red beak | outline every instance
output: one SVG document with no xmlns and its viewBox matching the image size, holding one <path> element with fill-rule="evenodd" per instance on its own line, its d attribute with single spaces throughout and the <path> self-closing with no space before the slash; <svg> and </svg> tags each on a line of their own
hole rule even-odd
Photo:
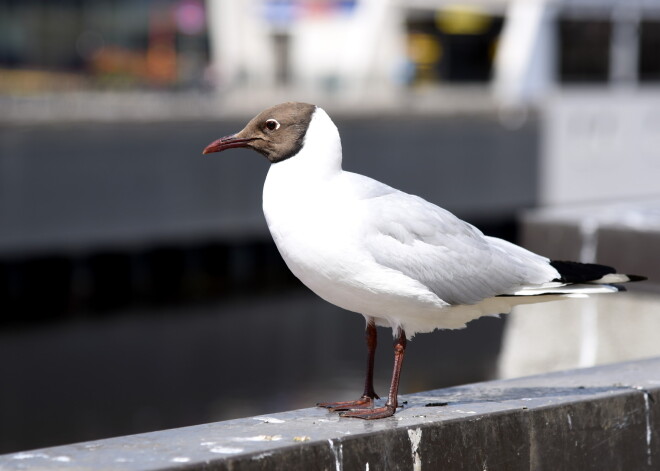
<svg viewBox="0 0 660 471">
<path fill-rule="evenodd" d="M 242 147 L 247 147 L 248 143 L 254 140 L 254 138 L 238 138 L 236 134 L 223 137 L 215 141 L 210 144 L 203 150 L 202 154 L 207 154 L 211 153 L 218 152 L 228 149 Z"/>
</svg>

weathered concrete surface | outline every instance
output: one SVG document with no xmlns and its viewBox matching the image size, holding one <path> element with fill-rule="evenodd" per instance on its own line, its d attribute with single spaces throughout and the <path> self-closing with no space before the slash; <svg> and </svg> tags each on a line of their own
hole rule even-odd
<svg viewBox="0 0 660 471">
<path fill-rule="evenodd" d="M 295 469 L 360 470 L 400 469 L 487 470 L 569 469 L 590 470 L 615 469 L 656 469 L 660 463 L 660 410 L 657 405 L 660 398 L 660 358 L 518 379 L 480 383 L 402 397 L 406 406 L 392 418 L 372 422 L 340 418 L 335 414 L 314 408 L 243 419 L 0 456 L 0 470 L 36 469 L 59 470 L 83 469 L 142 470 L 184 469 L 243 470 Z"/>
<path fill-rule="evenodd" d="M 515 377 L 577 367 L 583 367 L 660 355 L 660 346 L 655 333 L 660 331 L 660 212 L 660 199 L 656 197 L 642 200 L 605 203 L 529 211 L 522 220 L 522 245 L 535 252 L 556 260 L 575 260 L 600 263 L 616 267 L 619 272 L 648 276 L 648 281 L 625 285 L 631 292 L 595 296 L 585 299 L 564 300 L 560 303 L 549 303 L 518 307 L 508 316 L 499 367 L 499 377 Z"/>
</svg>

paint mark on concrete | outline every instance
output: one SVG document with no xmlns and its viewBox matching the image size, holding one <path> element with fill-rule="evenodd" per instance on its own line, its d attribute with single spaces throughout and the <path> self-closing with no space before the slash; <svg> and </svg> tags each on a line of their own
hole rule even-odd
<svg viewBox="0 0 660 471">
<path fill-rule="evenodd" d="M 188 457 L 175 457 L 171 459 L 171 462 L 178 463 L 186 463 L 190 461 L 190 458 Z"/>
<path fill-rule="evenodd" d="M 261 421 L 265 423 L 269 423 L 276 424 L 285 423 L 285 421 L 283 420 L 271 417 L 263 416 L 258 416 L 260 417 L 255 417 L 252 419 Z"/>
<path fill-rule="evenodd" d="M 421 458 L 419 452 L 419 445 L 421 440 L 422 434 L 422 430 L 419 428 L 415 429 L 408 429 L 407 431 L 411 444 L 411 449 L 413 465 L 413 471 L 421 471 Z"/>
<path fill-rule="evenodd" d="M 282 439 L 282 435 L 256 435 L 258 436 L 244 437 L 240 437 L 232 438 L 231 441 L 242 442 L 257 442 L 274 441 L 278 441 Z"/>
<path fill-rule="evenodd" d="M 650 400 L 648 391 L 643 391 L 645 406 L 646 430 L 647 458 L 647 463 L 650 467 L 652 464 L 652 450 L 651 446 L 652 436 L 651 409 L 650 411 Z"/>
<path fill-rule="evenodd" d="M 332 439 L 328 439 L 328 442 L 335 459 L 335 471 L 342 471 L 343 467 L 343 451 L 341 442 L 338 442 L 336 447 Z"/>
<path fill-rule="evenodd" d="M 252 460 L 260 460 L 262 459 L 273 455 L 273 452 L 263 452 L 265 453 L 261 453 L 252 457 Z"/>
<path fill-rule="evenodd" d="M 215 446 L 209 449 L 209 451 L 213 453 L 224 454 L 234 454 L 243 452 L 245 450 L 242 448 L 237 447 L 221 446 Z"/>
<path fill-rule="evenodd" d="M 22 460 L 38 458 L 43 458 L 47 459 L 51 457 L 50 456 L 44 453 L 38 452 L 20 452 L 22 453 L 17 453 L 13 455 L 12 454 L 12 459 L 17 460 Z"/>
<path fill-rule="evenodd" d="M 572 419 L 570 413 L 568 413 L 567 416 L 567 418 L 569 429 L 570 430 L 572 431 L 573 430 L 572 423 Z"/>
</svg>

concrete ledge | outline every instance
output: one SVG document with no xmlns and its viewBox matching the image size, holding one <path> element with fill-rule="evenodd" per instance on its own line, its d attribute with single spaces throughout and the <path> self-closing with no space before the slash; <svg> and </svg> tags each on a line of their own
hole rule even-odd
<svg viewBox="0 0 660 471">
<path fill-rule="evenodd" d="M 371 422 L 353 419 L 340 419 L 337 415 L 315 408 L 90 442 L 0 456 L 0 470 L 40 469 L 51 470 L 93 469 L 138 470 L 210 469 L 217 470 L 324 469 L 331 470 L 432 469 L 455 470 L 577 469 L 581 470 L 624 469 L 657 469 L 660 464 L 660 358 L 509 380 L 487 382 L 404 396 L 405 406 L 395 417 Z"/>
</svg>

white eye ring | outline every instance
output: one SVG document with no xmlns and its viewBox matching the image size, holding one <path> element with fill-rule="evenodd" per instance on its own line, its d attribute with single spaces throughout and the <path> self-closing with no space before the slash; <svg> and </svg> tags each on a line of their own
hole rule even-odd
<svg viewBox="0 0 660 471">
<path fill-rule="evenodd" d="M 280 128 L 280 124 L 277 120 L 273 119 L 268 119 L 265 124 L 267 129 L 271 131 L 272 131 L 276 130 Z"/>
</svg>

